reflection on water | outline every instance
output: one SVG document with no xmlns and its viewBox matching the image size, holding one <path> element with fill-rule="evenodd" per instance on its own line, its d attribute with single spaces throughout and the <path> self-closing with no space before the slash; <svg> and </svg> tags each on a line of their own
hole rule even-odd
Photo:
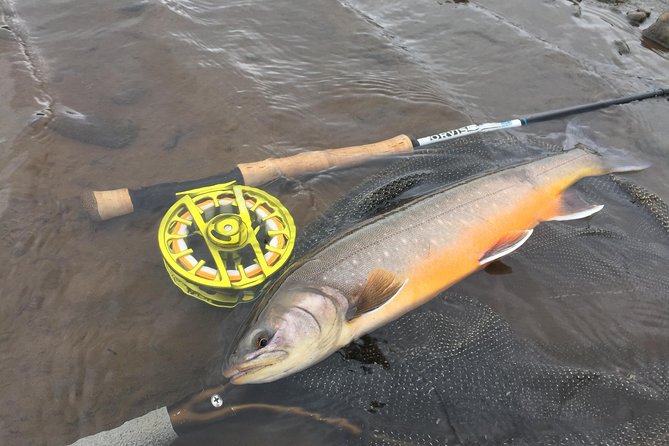
<svg viewBox="0 0 669 446">
<path fill-rule="evenodd" d="M 209 1 L 0 1 L 0 270 L 3 277 L 0 310 L 0 444 L 62 444 L 173 402 L 195 390 L 219 382 L 222 352 L 245 311 L 223 312 L 182 296 L 165 275 L 155 240 L 160 215 L 145 213 L 95 225 L 85 217 L 76 198 L 83 189 L 108 189 L 203 177 L 227 170 L 234 164 L 311 150 L 371 142 L 406 132 L 421 136 L 476 121 L 494 120 L 642 91 L 658 86 L 669 71 L 667 55 L 646 49 L 620 12 L 584 0 L 578 17 L 571 2 L 422 2 L 355 0 L 340 2 L 298 0 L 213 2 Z M 667 140 L 666 102 L 657 99 L 568 119 L 600 146 L 624 147 L 652 162 L 655 166 L 637 180 L 669 199 Z M 306 223 L 375 169 L 376 164 L 290 183 L 273 190 L 293 212 L 298 226 Z M 528 131 L 548 141 L 565 141 L 566 120 L 533 126 Z M 625 40 L 632 53 L 619 55 L 613 41 Z M 341 437 L 325 437 L 337 445 Z"/>
</svg>

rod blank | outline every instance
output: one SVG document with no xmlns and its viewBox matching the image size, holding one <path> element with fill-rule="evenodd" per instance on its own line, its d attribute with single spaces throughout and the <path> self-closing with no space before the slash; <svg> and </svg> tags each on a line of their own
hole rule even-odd
<svg viewBox="0 0 669 446">
<path fill-rule="evenodd" d="M 652 91 L 614 99 L 600 101 L 598 102 L 571 107 L 564 108 L 556 110 L 538 113 L 529 115 L 521 119 L 524 125 L 541 122 L 573 115 L 602 109 L 614 105 L 619 105 L 651 98 L 669 95 L 669 89 L 660 89 Z"/>
<path fill-rule="evenodd" d="M 502 130 L 565 117 L 577 114 L 598 110 L 614 105 L 619 105 L 651 98 L 669 95 L 669 89 L 660 89 L 649 92 L 643 93 L 607 100 L 538 113 L 519 118 L 506 121 L 480 124 L 474 124 L 421 138 L 417 140 L 419 146 L 422 147 L 439 142 L 457 138 L 476 133 L 482 133 L 491 131 Z"/>
</svg>

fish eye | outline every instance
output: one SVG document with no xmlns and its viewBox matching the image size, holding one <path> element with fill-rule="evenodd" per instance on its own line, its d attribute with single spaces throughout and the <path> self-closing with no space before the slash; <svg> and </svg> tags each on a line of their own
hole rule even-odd
<svg viewBox="0 0 669 446">
<path fill-rule="evenodd" d="M 265 333 L 261 333 L 256 337 L 255 344 L 256 350 L 258 350 L 265 347 L 269 344 L 269 336 Z"/>
</svg>

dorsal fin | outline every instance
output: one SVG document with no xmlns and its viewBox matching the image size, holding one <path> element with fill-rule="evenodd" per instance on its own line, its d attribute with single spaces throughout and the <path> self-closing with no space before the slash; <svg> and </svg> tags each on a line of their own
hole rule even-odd
<svg viewBox="0 0 669 446">
<path fill-rule="evenodd" d="M 557 215 L 547 220 L 548 221 L 564 221 L 582 219 L 590 216 L 600 211 L 603 207 L 603 205 L 593 205 L 587 202 L 573 189 L 567 189 L 561 196 L 559 210 Z"/>
<path fill-rule="evenodd" d="M 393 273 L 380 267 L 371 271 L 368 276 L 367 280 L 360 290 L 352 299 L 353 304 L 348 315 L 347 319 L 350 320 L 360 316 L 379 307 L 388 301 L 398 293 L 406 282 L 401 280 Z"/>
<path fill-rule="evenodd" d="M 511 253 L 520 247 L 530 237 L 533 232 L 532 228 L 527 230 L 514 232 L 501 239 L 496 245 L 491 248 L 483 255 L 479 261 L 479 265 L 484 265 Z"/>
</svg>

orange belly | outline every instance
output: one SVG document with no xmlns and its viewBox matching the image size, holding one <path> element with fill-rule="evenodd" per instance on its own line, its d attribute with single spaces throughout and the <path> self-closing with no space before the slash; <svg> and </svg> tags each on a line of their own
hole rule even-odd
<svg viewBox="0 0 669 446">
<path fill-rule="evenodd" d="M 573 181 L 561 181 L 560 184 L 552 184 L 532 191 L 512 205 L 505 208 L 492 218 L 482 219 L 473 217 L 468 227 L 462 228 L 452 244 L 431 249 L 429 255 L 413 265 L 400 279 L 407 281 L 398 294 L 380 308 L 351 323 L 351 337 L 356 338 L 377 328 L 397 318 L 428 301 L 455 283 L 480 269 L 480 260 L 485 253 L 510 234 L 533 228 L 540 222 L 556 216 L 560 208 L 560 196 L 565 187 L 569 186 Z"/>
</svg>

